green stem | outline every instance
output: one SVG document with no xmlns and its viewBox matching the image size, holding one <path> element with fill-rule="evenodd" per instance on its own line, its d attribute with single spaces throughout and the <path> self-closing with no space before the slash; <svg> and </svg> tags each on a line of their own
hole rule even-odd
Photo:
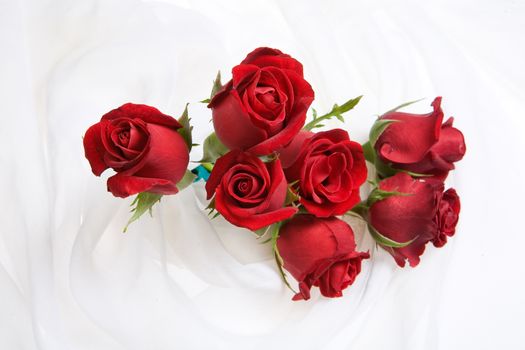
<svg viewBox="0 0 525 350">
<path fill-rule="evenodd" d="M 313 129 L 317 124 L 323 120 L 326 120 L 331 118 L 332 117 L 336 116 L 336 110 L 332 110 L 332 111 L 328 113 L 313 120 L 304 126 L 303 130 L 307 130 L 309 131 Z"/>
</svg>

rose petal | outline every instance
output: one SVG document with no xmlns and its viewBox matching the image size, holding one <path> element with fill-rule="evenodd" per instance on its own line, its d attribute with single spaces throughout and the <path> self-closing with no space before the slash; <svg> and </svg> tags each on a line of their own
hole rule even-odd
<svg viewBox="0 0 525 350">
<path fill-rule="evenodd" d="M 137 118 L 142 120 L 147 123 L 162 125 L 176 130 L 182 127 L 182 126 L 177 120 L 170 116 L 163 114 L 157 109 L 153 107 L 142 104 L 127 103 L 105 114 L 102 118 L 102 120 L 111 120 L 121 118 Z"/>
<path fill-rule="evenodd" d="M 147 178 L 124 175 L 120 173 L 109 178 L 107 182 L 108 189 L 114 196 L 123 198 L 142 192 L 147 192 L 161 194 L 163 195 L 176 194 L 178 190 L 175 183 L 165 179 L 153 178 Z"/>
<path fill-rule="evenodd" d="M 85 156 L 88 160 L 90 164 L 92 171 L 96 176 L 100 176 L 108 167 L 104 160 L 105 149 L 101 140 L 101 124 L 97 123 L 92 126 L 87 130 L 83 140 L 83 143 L 85 152 Z"/>
</svg>

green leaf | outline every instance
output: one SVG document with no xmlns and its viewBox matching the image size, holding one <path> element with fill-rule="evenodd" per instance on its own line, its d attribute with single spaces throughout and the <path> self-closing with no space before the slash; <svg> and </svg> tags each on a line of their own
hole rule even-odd
<svg viewBox="0 0 525 350">
<path fill-rule="evenodd" d="M 260 160 L 266 163 L 269 163 L 275 161 L 277 158 L 278 160 L 278 154 L 274 152 L 268 155 L 263 155 L 258 157 Z"/>
<path fill-rule="evenodd" d="M 423 100 L 425 98 L 421 98 L 419 99 L 403 103 L 394 108 L 390 110 L 383 114 L 399 111 L 398 110 L 400 109 L 418 102 Z"/>
<path fill-rule="evenodd" d="M 367 205 L 368 207 L 372 206 L 375 202 L 394 196 L 411 196 L 414 194 L 410 193 L 406 193 L 395 191 L 387 191 L 376 188 L 369 195 L 367 201 Z"/>
<path fill-rule="evenodd" d="M 360 216 L 363 219 L 367 218 L 369 206 L 363 201 L 356 205 L 349 211 L 345 214 L 353 215 L 351 214 L 356 214 Z"/>
<path fill-rule="evenodd" d="M 406 170 L 401 169 L 397 169 L 391 168 L 399 172 L 403 172 L 413 177 L 429 177 L 434 176 L 431 174 L 426 174 L 418 173 Z"/>
<path fill-rule="evenodd" d="M 187 169 L 182 179 L 178 182 L 176 186 L 179 191 L 181 191 L 193 183 L 196 177 L 197 176 L 190 171 L 188 170 Z"/>
<path fill-rule="evenodd" d="M 375 151 L 371 145 L 369 141 L 365 143 L 362 146 L 364 154 L 366 160 L 373 164 L 375 163 L 376 155 Z"/>
<path fill-rule="evenodd" d="M 376 143 L 380 136 L 391 123 L 396 122 L 398 121 L 396 120 L 382 119 L 378 119 L 374 124 L 371 129 L 369 136 L 369 141 L 373 149 L 374 146 L 375 148 L 375 143 Z"/>
<path fill-rule="evenodd" d="M 312 121 L 305 125 L 303 129 L 309 131 L 315 128 L 321 127 L 325 125 L 319 124 L 321 121 L 330 119 L 335 116 L 340 121 L 344 122 L 342 115 L 347 112 L 354 108 L 359 102 L 362 96 L 358 96 L 358 97 L 351 99 L 347 101 L 341 106 L 334 104 L 332 110 L 323 116 L 317 117 L 317 113 L 315 110 L 314 117 Z"/>
<path fill-rule="evenodd" d="M 285 206 L 288 206 L 295 202 L 299 200 L 299 196 L 297 194 L 292 188 L 293 185 L 291 183 L 287 188 L 287 192 L 285 202 Z"/>
<path fill-rule="evenodd" d="M 190 124 L 190 120 L 188 113 L 188 102 L 185 107 L 184 111 L 182 115 L 178 120 L 179 122 L 182 126 L 183 127 L 177 130 L 177 131 L 183 138 L 188 147 L 190 151 L 193 145 L 192 138 L 192 132 L 193 128 Z"/>
<path fill-rule="evenodd" d="M 258 237 L 259 238 L 263 237 L 270 229 L 271 225 L 269 226 L 267 226 L 255 231 L 253 231 Z M 271 238 L 272 237 L 268 238 L 271 239 Z"/>
<path fill-rule="evenodd" d="M 394 168 L 388 164 L 384 163 L 379 157 L 376 157 L 374 164 L 379 175 L 384 178 L 392 176 L 396 174 L 397 173 L 402 172 L 406 173 L 411 176 L 416 178 L 421 177 L 429 177 L 433 175 L 429 174 L 425 174 L 413 172 L 407 170 L 399 169 Z"/>
<path fill-rule="evenodd" d="M 220 157 L 228 152 L 227 147 L 218 139 L 217 135 L 213 132 L 205 140 L 203 146 L 203 158 L 197 162 L 202 163 L 214 163 Z"/>
<path fill-rule="evenodd" d="M 212 89 L 210 96 L 210 101 L 217 93 L 222 87 L 221 78 L 221 74 L 219 70 L 216 77 L 216 78 L 214 81 Z"/>
<path fill-rule="evenodd" d="M 368 225 L 368 228 L 370 233 L 376 242 L 383 246 L 387 247 L 396 248 L 402 248 L 407 246 L 415 241 L 419 236 L 417 236 L 411 240 L 406 242 L 398 242 L 384 236 L 377 231 L 370 225 Z"/>
<path fill-rule="evenodd" d="M 375 162 L 375 166 L 378 174 L 383 178 L 389 177 L 394 175 L 398 172 L 390 166 L 390 165 L 385 164 L 379 157 L 376 157 Z"/>
<path fill-rule="evenodd" d="M 291 284 L 287 281 L 287 276 L 283 268 L 284 262 L 279 252 L 277 245 L 277 241 L 279 237 L 279 230 L 282 225 L 282 221 L 273 225 L 273 228 L 270 242 L 272 243 L 272 248 L 274 253 L 274 257 L 281 277 L 286 286 L 293 292 L 296 294 L 297 292 L 292 288 Z"/>
<path fill-rule="evenodd" d="M 206 208 L 204 209 L 209 209 L 211 211 L 215 210 L 215 197 L 213 197 Z"/>
<path fill-rule="evenodd" d="M 360 99 L 364 96 L 362 95 L 355 98 L 349 100 L 342 105 L 337 108 L 337 114 L 342 114 L 349 111 L 355 107 L 360 101 Z"/>
<path fill-rule="evenodd" d="M 152 193 L 144 192 L 140 192 L 131 204 L 132 207 L 135 206 L 131 211 L 133 214 L 124 228 L 122 232 L 126 232 L 129 225 L 133 222 L 139 219 L 145 212 L 149 211 L 151 215 L 151 210 L 154 204 L 160 201 L 162 195 Z"/>
</svg>

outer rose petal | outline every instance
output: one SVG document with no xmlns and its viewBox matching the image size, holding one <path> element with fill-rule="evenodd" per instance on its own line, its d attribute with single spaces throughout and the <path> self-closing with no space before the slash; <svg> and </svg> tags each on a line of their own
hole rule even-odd
<svg viewBox="0 0 525 350">
<path fill-rule="evenodd" d="M 100 176 L 108 167 L 104 161 L 104 156 L 105 150 L 101 140 L 101 123 L 97 123 L 92 126 L 87 130 L 85 135 L 83 141 L 85 152 L 85 156 L 88 160 L 90 164 L 92 171 L 96 176 Z"/>
<path fill-rule="evenodd" d="M 279 158 L 281 162 L 283 169 L 286 169 L 293 165 L 299 156 L 303 148 L 303 143 L 310 138 L 315 135 L 312 131 L 301 130 L 293 139 L 291 143 L 277 151 L 279 154 Z"/>
<path fill-rule="evenodd" d="M 128 176 L 118 173 L 108 179 L 107 183 L 108 189 L 114 196 L 123 198 L 142 192 L 147 192 L 165 195 L 172 194 L 176 194 L 178 190 L 175 183 L 165 179 L 151 178 L 145 178 L 133 176 Z"/>
<path fill-rule="evenodd" d="M 255 126 L 250 120 L 249 115 L 245 111 L 237 91 L 233 90 L 228 92 L 224 92 L 218 99 L 214 98 L 210 104 L 212 112 L 214 128 L 217 136 L 222 143 L 228 148 L 233 150 L 238 149 L 245 150 L 265 140 L 267 136 L 265 131 Z"/>
<path fill-rule="evenodd" d="M 460 161 L 463 157 L 466 151 L 466 147 L 463 135 L 461 131 L 457 129 L 452 126 L 453 122 L 453 118 L 449 118 L 443 125 L 441 129 L 441 133 L 439 141 L 431 148 L 431 151 L 440 156 L 444 160 L 450 163 Z"/>
<path fill-rule="evenodd" d="M 315 201 L 306 199 L 302 197 L 300 199 L 301 204 L 303 204 L 309 213 L 311 213 L 318 217 L 328 217 L 336 215 L 341 215 L 345 214 L 348 210 L 357 204 L 360 200 L 360 195 L 358 190 L 354 190 L 351 194 L 346 201 L 338 203 L 332 203 L 325 201 L 321 203 L 316 203 Z"/>
<path fill-rule="evenodd" d="M 126 103 L 120 107 L 105 114 L 102 118 L 102 120 L 110 120 L 120 118 L 137 118 L 142 120 L 147 123 L 151 123 L 165 126 L 174 129 L 178 129 L 183 126 L 175 119 L 170 116 L 164 114 L 157 109 L 153 107 L 141 104 Z"/>
<path fill-rule="evenodd" d="M 247 56 L 242 62 L 242 64 L 252 64 L 262 68 L 266 66 L 271 66 L 278 67 L 282 69 L 288 69 L 294 71 L 302 77 L 303 75 L 303 68 L 302 64 L 290 56 L 281 52 L 280 50 L 266 47 L 260 47 L 251 52 Z"/>
<path fill-rule="evenodd" d="M 218 187 L 216 193 L 215 208 L 227 221 L 239 227 L 243 227 L 255 231 L 277 222 L 282 221 L 291 217 L 297 212 L 297 209 L 293 207 L 284 207 L 271 211 L 248 215 L 241 210 L 235 207 L 229 206 L 225 195 L 220 187 Z"/>
<path fill-rule="evenodd" d="M 142 162 L 142 167 L 138 171 L 131 173 L 127 172 L 123 172 L 123 174 L 141 177 L 147 177 L 165 179 L 175 184 L 177 184 L 183 177 L 189 162 L 189 151 L 185 142 L 181 135 L 172 129 L 162 126 L 148 123 L 147 128 L 150 133 L 150 147 L 148 152 Z"/>
<path fill-rule="evenodd" d="M 218 187 L 222 180 L 223 175 L 227 172 L 230 167 L 236 163 L 236 159 L 242 151 L 238 150 L 233 150 L 224 155 L 217 160 L 209 177 L 206 183 L 205 188 L 207 192 L 207 199 L 210 200 L 213 196 L 217 187 Z"/>
<path fill-rule="evenodd" d="M 429 151 L 422 160 L 415 163 L 407 164 L 393 164 L 393 167 L 396 168 L 424 174 L 432 174 L 434 178 L 444 181 L 447 176 L 449 171 L 454 169 L 454 163 L 462 159 L 466 151 L 466 147 L 463 135 L 460 131 L 452 126 L 453 118 L 450 118 L 442 125 L 440 137 L 437 143 L 433 145 Z"/>
<path fill-rule="evenodd" d="M 380 117 L 380 119 L 397 120 L 387 127 L 376 142 L 375 147 L 381 158 L 386 161 L 404 164 L 418 162 L 425 156 L 430 149 L 439 139 L 441 125 L 443 118 L 443 113 L 440 106 L 441 101 L 441 97 L 437 97 L 432 104 L 434 111 L 425 115 L 421 115 L 398 112 L 390 112 Z"/>
</svg>

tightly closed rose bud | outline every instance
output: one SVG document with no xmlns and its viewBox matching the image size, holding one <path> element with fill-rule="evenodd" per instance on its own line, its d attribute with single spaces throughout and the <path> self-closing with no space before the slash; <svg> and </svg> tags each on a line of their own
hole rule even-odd
<svg viewBox="0 0 525 350">
<path fill-rule="evenodd" d="M 188 148 L 184 140 L 176 130 L 183 126 L 175 119 L 162 113 L 154 107 L 137 104 L 128 103 L 111 111 L 103 116 L 100 122 L 90 127 L 87 131 L 83 140 L 85 151 L 85 155 L 91 166 L 93 173 L 98 176 L 109 167 L 118 172 L 107 181 L 108 189 L 114 196 L 125 197 L 142 192 L 147 192 L 159 194 L 174 194 L 178 192 L 176 185 L 184 176 L 189 160 L 189 153 Z"/>
<path fill-rule="evenodd" d="M 214 128 L 219 140 L 230 149 L 237 149 L 246 150 L 253 154 L 262 155 L 269 154 L 281 147 L 287 145 L 303 126 L 306 118 L 306 113 L 315 96 L 311 86 L 303 79 L 303 69 L 301 63 L 278 50 L 269 48 L 258 48 L 251 53 L 237 66 L 232 69 L 233 77 L 213 98 L 209 105 L 212 109 Z"/>
<path fill-rule="evenodd" d="M 280 151 L 280 154 L 288 181 L 293 182 L 298 181 L 297 186 L 301 204 L 311 213 L 319 217 L 325 217 L 344 214 L 360 201 L 359 188 L 366 181 L 367 170 L 362 148 L 359 143 L 351 141 L 347 132 L 341 129 L 335 129 L 317 133 L 301 131 L 291 144 Z"/>
<path fill-rule="evenodd" d="M 413 114 L 394 111 L 386 113 L 380 117 L 376 125 L 385 120 L 392 120 L 380 135 L 374 146 L 380 160 L 395 169 L 400 169 L 422 174 L 432 175 L 437 179 L 444 180 L 450 170 L 454 169 L 454 163 L 462 159 L 466 150 L 463 134 L 457 129 L 452 126 L 454 118 L 449 118 L 443 125 L 443 112 L 441 108 L 441 97 L 437 97 L 432 104 L 434 110 L 427 114 Z"/>
<path fill-rule="evenodd" d="M 293 300 L 308 300 L 310 296 L 310 290 L 313 285 L 319 287 L 322 295 L 326 297 L 342 297 L 342 290 L 353 284 L 361 269 L 361 260 L 369 258 L 369 252 L 357 252 L 353 230 L 347 223 L 335 217 L 325 218 L 318 218 L 312 215 L 296 215 L 281 227 L 277 244 L 279 252 L 284 262 L 284 266 L 299 283 L 299 292 L 294 296 Z"/>
<path fill-rule="evenodd" d="M 459 199 L 452 188 L 443 194 L 443 183 L 435 181 L 416 180 L 405 173 L 399 173 L 394 176 L 381 181 L 377 190 L 392 194 L 372 203 L 369 209 L 368 218 L 373 234 L 382 236 L 378 241 L 394 258 L 400 267 L 404 267 L 406 259 L 412 267 L 417 266 L 428 242 L 433 241 L 435 246 L 442 246 L 446 241 L 446 236 L 451 236 L 454 232 L 459 212 Z M 390 244 L 385 239 L 401 244 L 410 243 L 400 248 Z M 375 196 L 373 191 L 371 197 Z"/>
<path fill-rule="evenodd" d="M 207 198 L 211 199 L 215 194 L 214 202 L 216 210 L 227 220 L 234 225 L 247 228 L 254 231 L 291 217 L 298 209 L 284 206 L 287 190 L 287 183 L 279 161 L 277 160 L 265 163 L 256 156 L 238 150 L 234 150 L 219 158 L 214 167 L 206 184 Z"/>
</svg>

